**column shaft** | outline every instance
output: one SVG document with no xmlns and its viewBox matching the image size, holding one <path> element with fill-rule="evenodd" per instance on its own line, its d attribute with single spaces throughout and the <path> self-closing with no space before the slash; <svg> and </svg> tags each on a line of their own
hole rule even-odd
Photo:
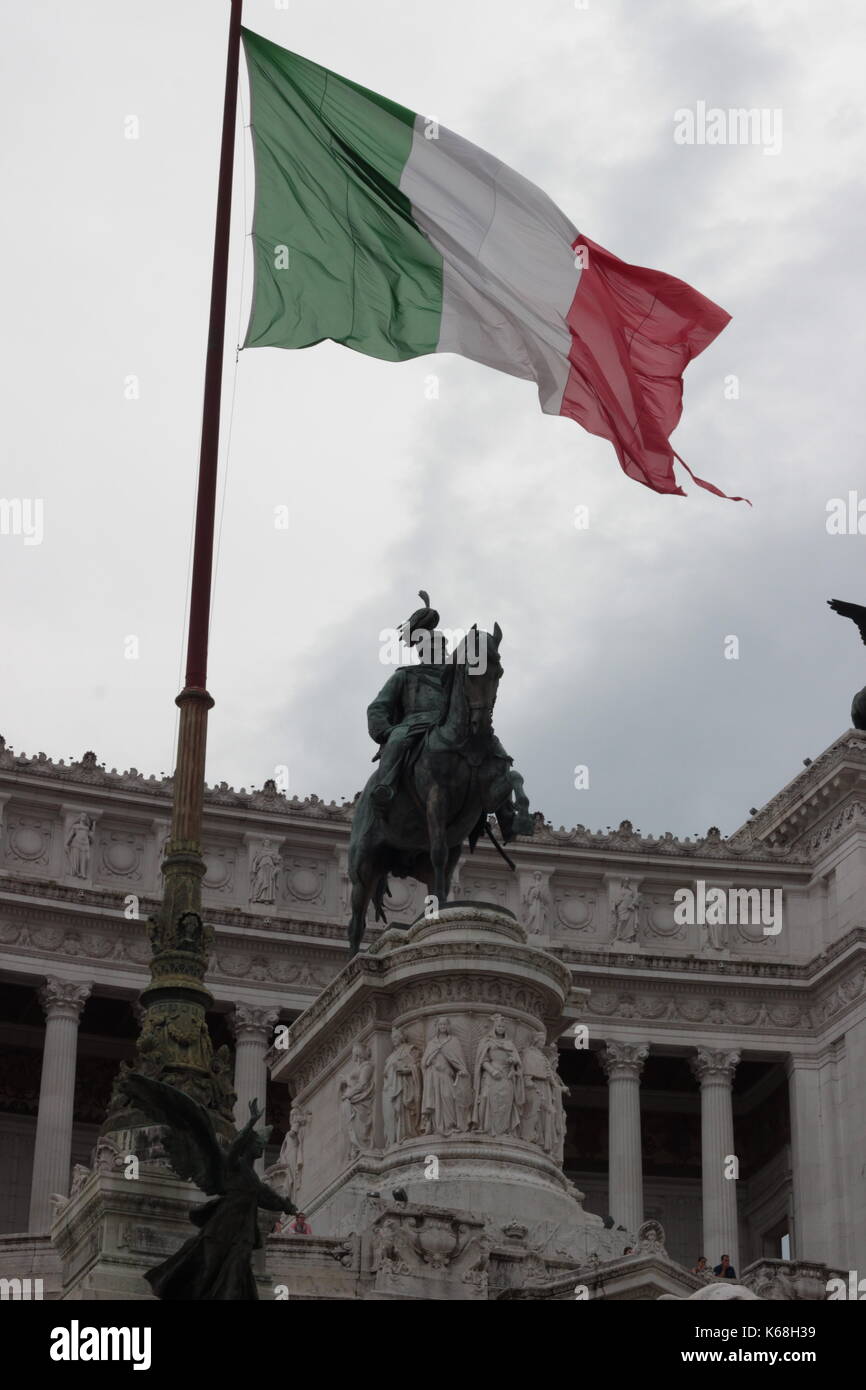
<svg viewBox="0 0 866 1390">
<path fill-rule="evenodd" d="M 39 993 L 46 1012 L 46 1025 L 32 1178 L 29 1229 L 34 1235 L 49 1231 L 51 1217 L 51 1198 L 53 1194 L 68 1195 L 70 1174 L 78 1027 L 80 1014 L 91 989 L 91 985 L 50 979 Z"/>
<path fill-rule="evenodd" d="M 267 1073 L 266 1054 L 273 1038 L 273 1029 L 279 1017 L 278 1009 L 240 1004 L 235 1008 L 234 1023 L 236 1042 L 234 1084 L 237 1097 L 235 1107 L 235 1122 L 238 1129 L 247 1123 L 250 1117 L 249 1103 L 256 1099 L 263 1116 L 266 1107 Z M 263 1171 L 263 1160 L 258 1160 L 256 1167 Z"/>
<path fill-rule="evenodd" d="M 640 1111 L 640 1074 L 649 1050 L 647 1044 L 630 1044 L 609 1042 L 601 1058 L 608 1077 L 609 1113 L 609 1210 L 615 1221 L 635 1236 L 644 1219 Z"/>
<path fill-rule="evenodd" d="M 733 1176 L 735 1152 L 731 1085 L 739 1057 L 737 1052 L 700 1049 L 691 1066 L 701 1085 L 703 1252 L 711 1269 L 719 1264 L 722 1254 L 728 1254 L 738 1277 L 740 1273 L 737 1192 L 737 1178 Z"/>
</svg>

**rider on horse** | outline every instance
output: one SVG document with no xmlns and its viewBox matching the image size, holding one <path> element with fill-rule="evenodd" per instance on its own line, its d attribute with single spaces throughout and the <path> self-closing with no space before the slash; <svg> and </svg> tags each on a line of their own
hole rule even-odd
<svg viewBox="0 0 866 1390">
<path fill-rule="evenodd" d="M 417 648 L 420 662 L 399 668 L 389 679 L 367 710 L 369 736 L 381 746 L 373 761 L 380 761 L 379 773 L 371 793 L 372 802 L 385 817 L 398 789 L 403 770 L 412 754 L 417 751 L 427 730 L 441 722 L 446 712 L 454 668 L 453 656 L 449 655 L 444 635 L 438 629 L 439 613 L 429 606 L 429 595 L 424 591 L 418 591 L 425 607 L 416 610 L 401 628 L 401 639 L 407 646 Z M 493 756 L 503 758 L 508 765 L 513 763 L 494 734 Z"/>
</svg>

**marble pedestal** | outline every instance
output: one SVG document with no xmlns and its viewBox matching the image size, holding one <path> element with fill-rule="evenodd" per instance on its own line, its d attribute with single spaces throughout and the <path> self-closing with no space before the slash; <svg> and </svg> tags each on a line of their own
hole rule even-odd
<svg viewBox="0 0 866 1390">
<path fill-rule="evenodd" d="M 189 1220 L 189 1211 L 208 1199 L 190 1182 L 182 1181 L 162 1166 L 142 1164 L 138 1177 L 132 1181 L 119 1172 L 93 1170 L 58 1211 L 51 1229 L 51 1241 L 62 1265 L 61 1299 L 79 1301 L 152 1300 L 154 1296 L 143 1275 L 178 1249 L 198 1231 Z M 265 1249 L 256 1253 L 254 1269 L 261 1298 L 272 1298 L 271 1279 L 265 1275 Z"/>
<path fill-rule="evenodd" d="M 622 1248 L 623 1234 L 605 1231 L 600 1218 L 584 1212 L 582 1196 L 560 1171 L 564 1120 L 554 1041 L 580 1013 L 586 992 L 573 990 L 569 970 L 554 956 L 539 948 L 511 915 L 483 904 L 459 904 L 404 930 L 389 929 L 370 950 L 353 960 L 290 1029 L 287 1050 L 272 1053 L 272 1077 L 289 1085 L 297 1112 L 305 1115 L 302 1155 L 295 1155 L 294 1202 L 306 1213 L 317 1236 L 341 1239 L 375 1233 L 373 1264 L 379 1296 L 418 1297 L 426 1275 L 431 1287 L 424 1297 L 481 1297 L 485 1259 L 478 1250 L 506 1245 L 518 1231 L 524 1250 L 561 1267 L 595 1254 L 605 1258 Z M 450 1264 L 460 1266 L 460 1291 L 444 1294 Z M 407 1267 L 404 1293 L 395 1286 L 394 1270 Z M 403 1099 L 395 1098 L 395 1079 L 402 1074 Z M 469 1220 L 479 1224 L 469 1250 Z M 399 1216 L 403 1196 L 412 1210 Z M 377 1271 L 388 1264 L 384 1288 Z M 392 1209 L 383 1224 L 382 1202 Z"/>
</svg>

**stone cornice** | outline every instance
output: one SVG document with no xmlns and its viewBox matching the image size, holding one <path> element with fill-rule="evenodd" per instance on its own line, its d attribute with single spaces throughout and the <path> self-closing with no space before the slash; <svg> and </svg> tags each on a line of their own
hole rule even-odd
<svg viewBox="0 0 866 1390">
<path fill-rule="evenodd" d="M 604 1036 L 606 1027 L 651 1030 L 675 1036 L 684 1032 L 693 1035 L 695 1028 L 722 1035 L 731 1029 L 737 1038 L 766 1042 L 798 1035 L 811 1044 L 826 1036 L 828 1025 L 836 1029 L 845 1015 L 866 1003 L 866 932 L 859 928 L 837 944 L 837 951 L 823 953 L 806 967 L 777 967 L 774 980 L 763 972 L 744 988 L 743 976 L 725 981 L 713 976 L 692 977 L 630 976 L 621 972 L 576 970 L 575 981 L 591 991 L 585 1017 L 593 1034 Z"/>
<path fill-rule="evenodd" d="M 56 791 L 69 784 L 101 791 L 130 792 L 163 801 L 166 812 L 170 810 L 174 777 L 146 776 L 134 768 L 119 773 L 115 768 L 108 770 L 87 753 L 79 762 L 54 761 L 42 752 L 32 756 L 5 747 L 0 750 L 0 785 L 19 785 L 31 779 L 57 784 Z M 205 787 L 205 806 L 226 806 L 260 811 L 283 816 L 299 815 L 309 819 L 347 822 L 351 820 L 352 803 L 326 803 L 314 795 L 301 799 L 296 797 L 289 798 L 277 791 L 235 789 L 224 783 Z"/>
<path fill-rule="evenodd" d="M 718 984 L 748 979 L 777 981 L 784 984 L 812 983 L 836 961 L 857 946 L 866 948 L 866 927 L 856 927 L 805 963 L 737 958 L 713 960 L 701 955 L 679 955 L 653 954 L 645 950 L 637 950 L 632 954 L 614 953 L 602 948 L 578 948 L 556 945 L 553 952 L 579 975 L 585 968 L 588 973 L 600 972 L 609 981 L 613 973 L 624 983 L 639 983 L 643 975 L 652 976 L 657 974 L 694 977 L 698 982 Z"/>
<path fill-rule="evenodd" d="M 129 895 L 126 891 L 75 888 L 49 880 L 36 880 L 4 874 L 0 879 L 0 913 L 5 905 L 22 915 L 46 921 L 57 921 L 58 909 L 91 919 L 94 926 L 104 926 L 106 917 L 110 920 L 124 920 L 124 900 Z M 346 944 L 345 924 L 283 916 L 267 916 L 237 908 L 223 908 L 209 904 L 203 911 L 208 923 L 244 933 L 245 937 L 253 933 L 271 933 L 286 937 L 313 937 L 315 945 L 344 948 Z M 142 894 L 138 896 L 141 923 L 158 910 L 159 898 Z M 375 940 L 382 930 L 381 926 L 374 925 L 369 928 L 370 939 Z"/>
<path fill-rule="evenodd" d="M 800 844 L 800 853 L 811 857 L 815 852 L 815 844 L 801 844 L 810 831 L 814 831 L 826 817 L 837 811 L 842 801 L 858 793 L 866 802 L 866 732 L 850 729 L 838 738 L 730 837 L 729 844 L 733 847 L 741 843 L 752 844 L 757 840 L 768 850 L 779 851 Z"/>
<path fill-rule="evenodd" d="M 764 837 L 755 833 L 756 822 L 750 822 L 726 840 L 714 826 L 701 837 L 679 837 L 667 832 L 656 836 L 635 831 L 630 821 L 624 819 L 616 830 L 590 831 L 583 825 L 554 828 L 539 811 L 535 816 L 535 831 L 533 837 L 518 837 L 515 844 L 526 850 L 527 864 L 535 857 L 535 851 L 584 850 L 592 854 L 645 856 L 652 860 L 703 860 L 728 862 L 798 862 L 789 845 L 764 842 Z M 31 756 L 0 747 L 0 790 L 26 792 L 50 791 L 56 799 L 68 798 L 70 785 L 91 801 L 108 793 L 149 816 L 170 817 L 173 778 L 142 775 L 135 767 L 121 773 L 96 762 L 95 755 L 87 755 L 79 762 L 54 761 L 42 752 Z M 225 783 L 205 787 L 204 812 L 242 811 L 246 823 L 279 819 L 310 830 L 327 827 L 330 833 L 348 838 L 355 802 L 325 802 L 316 795 L 290 798 L 275 790 L 236 790 Z"/>
</svg>

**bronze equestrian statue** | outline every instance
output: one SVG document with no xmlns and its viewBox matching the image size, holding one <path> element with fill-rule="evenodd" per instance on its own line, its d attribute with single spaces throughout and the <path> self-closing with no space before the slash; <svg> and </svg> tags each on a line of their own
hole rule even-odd
<svg viewBox="0 0 866 1390">
<path fill-rule="evenodd" d="M 517 834 L 532 835 L 534 827 L 522 779 L 493 730 L 492 714 L 503 669 L 499 653 L 502 632 L 497 622 L 491 635 L 474 626 L 450 653 L 426 592 L 419 592 L 424 604 L 402 627 L 402 641 L 417 651 L 419 663 L 399 666 L 367 710 L 370 736 L 380 744 L 379 765 L 361 794 L 353 818 L 348 867 L 351 884 L 350 955 L 356 954 L 363 938 L 368 904 L 373 901 L 377 920 L 385 921 L 384 903 L 389 875 L 419 879 L 439 905 L 447 902 L 451 880 L 467 836 L 471 851 L 485 830 L 513 870 L 514 866 L 492 834 L 487 817 L 494 813 L 506 844 Z"/>
</svg>

